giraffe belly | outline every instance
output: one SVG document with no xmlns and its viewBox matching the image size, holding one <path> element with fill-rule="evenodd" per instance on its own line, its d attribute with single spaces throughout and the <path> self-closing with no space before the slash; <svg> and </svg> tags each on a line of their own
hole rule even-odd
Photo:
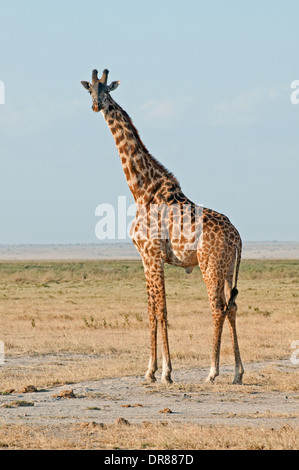
<svg viewBox="0 0 299 470">
<path fill-rule="evenodd" d="M 179 243 L 168 241 L 166 244 L 166 262 L 171 265 L 178 266 L 185 268 L 187 273 L 192 272 L 193 267 L 198 264 L 197 255 L 197 250 L 194 246 L 193 249 L 181 243 Z"/>
</svg>

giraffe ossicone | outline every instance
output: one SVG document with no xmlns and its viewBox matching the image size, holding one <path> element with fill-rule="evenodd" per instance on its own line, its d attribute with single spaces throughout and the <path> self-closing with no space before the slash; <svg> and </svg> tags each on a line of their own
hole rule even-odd
<svg viewBox="0 0 299 470">
<path fill-rule="evenodd" d="M 92 85 L 88 82 L 81 82 L 91 95 L 93 103 L 91 108 L 96 112 L 101 111 L 110 129 L 116 145 L 127 182 L 136 203 L 136 216 L 131 228 L 131 237 L 142 259 L 147 287 L 149 320 L 150 326 L 150 357 L 146 378 L 151 381 L 155 381 L 155 374 L 158 368 L 157 361 L 157 327 L 161 329 L 162 363 L 162 382 L 171 383 L 171 363 L 168 338 L 166 298 L 164 275 L 164 267 L 165 263 L 184 268 L 187 273 L 191 273 L 195 265 L 200 267 L 207 290 L 211 307 L 214 326 L 211 366 L 207 380 L 213 382 L 219 372 L 220 349 L 223 326 L 226 317 L 229 323 L 235 359 L 235 374 L 233 383 L 241 384 L 244 371 L 239 350 L 236 327 L 237 306 L 235 301 L 237 294 L 237 284 L 242 247 L 242 243 L 239 233 L 226 216 L 217 212 L 194 203 L 185 196 L 176 177 L 151 155 L 143 143 L 129 115 L 111 97 L 110 92 L 115 90 L 120 82 L 116 81 L 108 85 L 108 70 L 105 69 L 100 80 L 96 69 L 92 73 Z M 188 231 L 178 230 L 183 225 L 185 213 L 189 213 Z M 157 209 L 159 217 L 151 215 L 151 209 L 154 205 Z M 165 222 L 167 213 L 167 231 L 161 236 Z"/>
</svg>

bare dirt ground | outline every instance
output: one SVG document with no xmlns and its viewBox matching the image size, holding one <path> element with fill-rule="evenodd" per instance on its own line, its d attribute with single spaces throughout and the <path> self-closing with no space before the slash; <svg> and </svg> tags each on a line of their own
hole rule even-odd
<svg viewBox="0 0 299 470">
<path fill-rule="evenodd" d="M 0 449 L 118 449 L 297 449 L 299 444 L 299 372 L 297 343 L 299 327 L 299 263 L 294 260 L 244 260 L 241 266 L 238 328 L 245 371 L 243 387 L 231 385 L 234 373 L 231 343 L 228 327 L 223 330 L 220 375 L 213 384 L 205 384 L 210 356 L 212 327 L 206 291 L 198 269 L 191 277 L 171 266 L 166 269 L 169 318 L 174 384 L 164 387 L 158 380 L 155 384 L 146 384 L 143 378 L 148 357 L 148 325 L 144 279 L 141 261 L 37 262 L 3 262 L 0 266 L 0 306 L 2 355 L 0 350 Z"/>
<path fill-rule="evenodd" d="M 32 426 L 54 426 L 58 434 L 66 431 L 63 426 L 84 423 L 111 424 L 120 419 L 127 420 L 130 424 L 155 423 L 165 421 L 180 424 L 189 423 L 205 425 L 224 425 L 245 427 L 280 428 L 284 426 L 299 427 L 299 399 L 298 392 L 268 391 L 258 384 L 247 383 L 245 374 L 243 386 L 230 386 L 234 368 L 223 366 L 221 370 L 222 377 L 217 378 L 215 384 L 203 384 L 204 380 L 208 373 L 208 369 L 173 370 L 174 385 L 162 387 L 157 374 L 157 382 L 153 384 L 146 383 L 141 376 L 134 376 L 104 379 L 60 386 L 34 392 L 24 393 L 17 391 L 0 396 L 0 424 L 14 424 Z M 3 367 L 11 368 L 24 367 L 42 367 L 42 357 L 10 358 Z M 290 361 L 275 361 L 275 367 L 290 373 L 295 372 L 298 366 L 292 365 Z M 247 363 L 246 368 L 247 373 L 262 371 L 273 363 Z M 44 360 L 58 362 L 63 358 L 47 356 Z"/>
</svg>

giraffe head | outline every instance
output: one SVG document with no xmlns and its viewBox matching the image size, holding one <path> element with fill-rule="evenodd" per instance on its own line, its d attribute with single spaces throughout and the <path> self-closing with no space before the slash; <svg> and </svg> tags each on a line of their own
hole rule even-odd
<svg viewBox="0 0 299 470">
<path fill-rule="evenodd" d="M 86 81 L 81 81 L 82 85 L 88 90 L 91 95 L 93 102 L 92 108 L 94 112 L 99 112 L 103 107 L 107 98 L 109 92 L 113 91 L 118 87 L 120 82 L 116 81 L 112 82 L 108 87 L 107 82 L 109 72 L 106 68 L 103 72 L 101 79 L 98 79 L 98 71 L 93 69 L 92 76 L 92 84 Z"/>
</svg>

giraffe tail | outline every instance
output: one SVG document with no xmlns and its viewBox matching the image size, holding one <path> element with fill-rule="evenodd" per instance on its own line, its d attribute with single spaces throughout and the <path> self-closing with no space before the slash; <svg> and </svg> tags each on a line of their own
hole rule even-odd
<svg viewBox="0 0 299 470">
<path fill-rule="evenodd" d="M 228 310 L 231 306 L 235 304 L 235 300 L 238 294 L 237 284 L 241 259 L 242 249 L 242 242 L 240 237 L 237 245 L 236 248 L 236 261 L 235 280 L 234 286 L 232 289 L 230 298 L 228 302 L 227 309 Z"/>
</svg>

